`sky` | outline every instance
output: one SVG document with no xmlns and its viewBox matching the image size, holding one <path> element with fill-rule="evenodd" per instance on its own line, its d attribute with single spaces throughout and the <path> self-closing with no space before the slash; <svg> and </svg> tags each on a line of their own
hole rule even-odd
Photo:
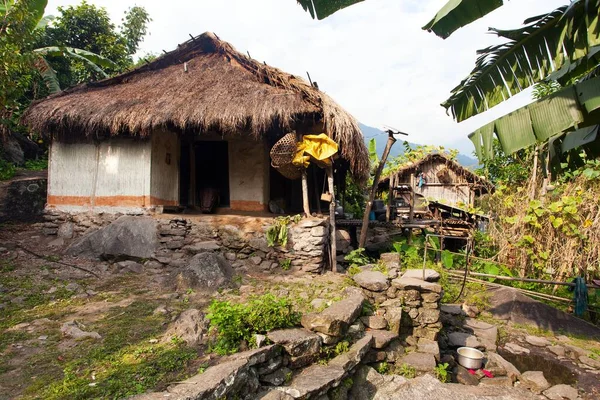
<svg viewBox="0 0 600 400">
<path fill-rule="evenodd" d="M 505 5 L 472 24 L 459 30 L 445 40 L 421 29 L 448 0 L 368 0 L 344 9 L 321 21 L 313 20 L 295 0 L 165 0 L 88 0 L 88 2 L 106 8 L 115 24 L 119 25 L 126 10 L 135 5 L 144 6 L 150 14 L 149 34 L 141 45 L 139 55 L 173 50 L 178 44 L 207 31 L 213 32 L 242 52 L 249 52 L 253 58 L 306 79 L 307 71 L 321 90 L 327 93 L 364 124 L 382 129 L 387 126 L 409 133 L 408 140 L 415 143 L 440 145 L 457 149 L 466 154 L 472 154 L 473 146 L 466 136 L 482 125 L 530 102 L 530 91 L 525 91 L 487 112 L 457 124 L 439 104 L 449 97 L 451 89 L 460 83 L 474 67 L 476 50 L 499 42 L 498 38 L 486 33 L 489 27 L 508 29 L 518 28 L 527 17 L 547 13 L 564 4 L 569 0 L 523 0 L 505 1 Z M 79 4 L 81 0 L 49 0 L 47 14 L 57 15 L 57 7 Z"/>
</svg>

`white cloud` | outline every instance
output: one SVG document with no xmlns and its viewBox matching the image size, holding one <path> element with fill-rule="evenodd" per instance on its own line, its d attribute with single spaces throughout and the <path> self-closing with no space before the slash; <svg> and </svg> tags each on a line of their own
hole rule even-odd
<svg viewBox="0 0 600 400">
<path fill-rule="evenodd" d="M 447 98 L 451 89 L 459 83 L 473 67 L 477 50 L 498 41 L 493 36 L 485 34 L 487 27 L 517 28 L 526 17 L 550 11 L 569 2 L 565 0 L 522 0 L 505 2 L 505 6 L 443 40 L 420 29 L 447 0 L 368 0 L 341 11 L 322 21 L 313 21 L 294 0 L 177 0 L 171 1 L 145 0 L 137 2 L 148 10 L 153 20 L 149 27 L 150 35 L 142 45 L 141 53 L 169 51 L 188 38 L 206 31 L 212 31 L 241 51 L 249 51 L 254 58 L 305 78 L 308 70 L 320 88 L 331 95 L 363 123 L 377 127 L 387 124 L 410 133 L 409 141 L 455 147 L 469 154 L 473 148 L 466 135 L 488 121 L 527 103 L 530 98 L 529 92 L 519 96 L 485 114 L 457 125 L 439 104 Z M 115 23 L 119 23 L 126 9 L 136 4 L 134 0 L 87 0 L 107 9 Z M 49 0 L 48 13 L 56 13 L 56 7 L 80 3 L 74 0 Z"/>
</svg>

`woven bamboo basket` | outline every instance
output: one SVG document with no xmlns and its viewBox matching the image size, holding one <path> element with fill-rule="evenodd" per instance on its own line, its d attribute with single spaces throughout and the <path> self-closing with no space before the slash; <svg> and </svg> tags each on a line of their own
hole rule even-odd
<svg viewBox="0 0 600 400">
<path fill-rule="evenodd" d="M 292 162 L 297 150 L 296 132 L 292 132 L 287 134 L 274 144 L 270 152 L 271 164 L 277 171 L 285 177 L 291 180 L 299 179 L 302 175 L 302 168 L 295 166 Z"/>
</svg>

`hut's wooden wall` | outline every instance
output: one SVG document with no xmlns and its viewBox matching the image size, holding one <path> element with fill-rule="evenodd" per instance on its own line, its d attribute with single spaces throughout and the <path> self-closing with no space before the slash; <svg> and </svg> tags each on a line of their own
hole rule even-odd
<svg viewBox="0 0 600 400">
<path fill-rule="evenodd" d="M 435 200 L 448 205 L 459 205 L 457 203 L 472 204 L 474 197 L 474 192 L 468 184 L 468 180 L 463 176 L 458 174 L 448 166 L 441 160 L 430 160 L 418 166 L 416 170 L 412 169 L 406 171 L 400 174 L 398 180 L 399 184 L 410 184 L 412 174 L 416 174 L 420 171 L 424 173 L 427 183 L 420 188 L 417 186 L 418 182 L 418 177 L 414 179 L 415 184 L 414 191 L 419 194 L 430 200 Z M 437 174 L 446 170 L 446 174 L 450 179 L 442 181 Z"/>
</svg>

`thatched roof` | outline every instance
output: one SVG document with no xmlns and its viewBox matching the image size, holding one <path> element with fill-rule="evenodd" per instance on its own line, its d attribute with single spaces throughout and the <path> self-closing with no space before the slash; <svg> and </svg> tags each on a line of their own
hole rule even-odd
<svg viewBox="0 0 600 400">
<path fill-rule="evenodd" d="M 414 173 L 420 170 L 425 163 L 438 161 L 445 164 L 449 169 L 453 170 L 456 174 L 464 177 L 469 182 L 478 185 L 480 185 L 485 188 L 491 188 L 493 185 L 483 177 L 479 176 L 470 170 L 462 166 L 458 163 L 450 158 L 447 154 L 441 153 L 431 153 L 414 162 L 408 162 L 402 165 L 388 176 L 381 180 L 381 183 L 385 185 L 389 185 L 390 175 L 401 176 L 410 173 Z"/>
<path fill-rule="evenodd" d="M 366 179 L 369 171 L 368 153 L 359 127 L 355 119 L 325 94 L 302 79 L 255 60 L 235 50 L 230 44 L 219 39 L 215 34 L 207 32 L 180 45 L 176 49 L 132 71 L 97 82 L 83 84 L 33 104 L 24 115 L 23 121 L 34 130 L 54 138 L 83 136 L 94 137 L 121 135 L 146 136 L 156 128 L 169 128 L 187 132 L 194 131 L 200 133 L 215 129 L 225 134 L 245 133 L 258 137 L 274 130 L 285 133 L 302 124 L 322 122 L 328 135 L 339 144 L 342 158 L 346 160 L 355 178 Z"/>
</svg>

